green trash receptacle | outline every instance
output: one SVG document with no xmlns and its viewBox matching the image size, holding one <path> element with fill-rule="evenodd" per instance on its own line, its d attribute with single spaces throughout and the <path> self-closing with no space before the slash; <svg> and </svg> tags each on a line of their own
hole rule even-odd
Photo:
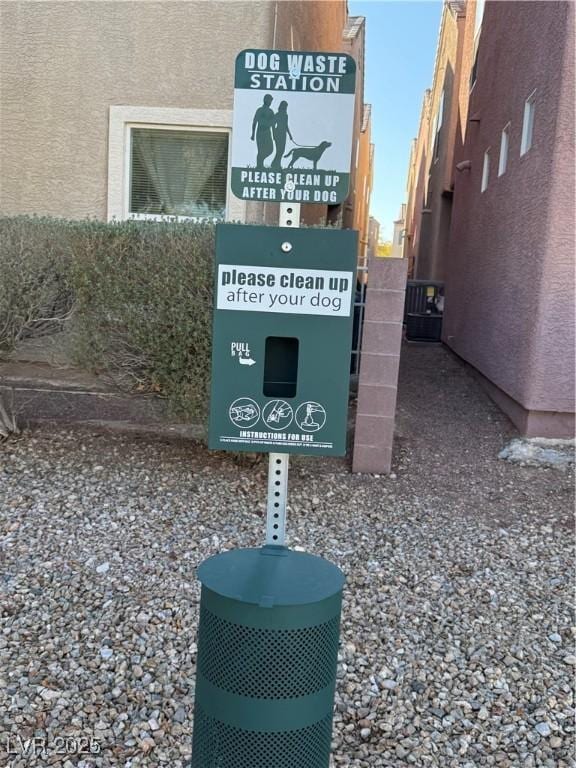
<svg viewBox="0 0 576 768">
<path fill-rule="evenodd" d="M 328 768 L 330 751 L 342 594 L 344 576 L 338 567 L 320 557 L 278 546 L 265 546 L 259 549 L 234 550 L 211 557 L 199 567 L 198 576 L 202 583 L 192 757 L 191 768 Z"/>
</svg>

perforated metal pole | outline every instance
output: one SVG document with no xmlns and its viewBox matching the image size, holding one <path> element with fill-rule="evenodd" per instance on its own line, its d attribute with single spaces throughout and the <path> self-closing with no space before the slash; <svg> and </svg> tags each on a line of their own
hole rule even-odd
<svg viewBox="0 0 576 768">
<path fill-rule="evenodd" d="M 284 545 L 285 541 L 286 509 L 289 459 L 289 454 L 283 453 L 269 453 L 267 516 L 266 544 Z"/>
<path fill-rule="evenodd" d="M 285 542 L 287 491 L 288 484 L 289 454 L 283 453 L 269 453 L 269 460 L 266 528 L 266 544 L 283 546 Z M 300 221 L 300 203 L 282 203 L 280 205 L 279 226 L 289 228 L 298 228 Z"/>
<path fill-rule="evenodd" d="M 301 203 L 280 203 L 279 226 L 284 227 L 299 228 L 300 222 L 300 215 Z"/>
</svg>

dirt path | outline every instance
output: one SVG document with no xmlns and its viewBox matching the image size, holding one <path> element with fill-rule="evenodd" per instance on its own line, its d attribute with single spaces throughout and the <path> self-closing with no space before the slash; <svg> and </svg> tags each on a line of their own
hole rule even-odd
<svg viewBox="0 0 576 768">
<path fill-rule="evenodd" d="M 402 352 L 394 459 L 394 470 L 398 475 L 401 494 L 428 497 L 431 503 L 452 507 L 455 514 L 479 514 L 492 516 L 496 521 L 511 522 L 520 515 L 553 519 L 556 523 L 571 526 L 574 494 L 572 474 L 554 470 L 515 466 L 496 458 L 502 447 L 518 434 L 514 426 L 489 398 L 472 375 L 468 367 L 446 349 L 440 345 L 420 346 L 405 345 Z"/>
</svg>

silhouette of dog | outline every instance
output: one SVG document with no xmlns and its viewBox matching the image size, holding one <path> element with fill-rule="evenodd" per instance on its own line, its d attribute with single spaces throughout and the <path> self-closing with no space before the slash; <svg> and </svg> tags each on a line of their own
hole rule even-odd
<svg viewBox="0 0 576 768">
<path fill-rule="evenodd" d="M 315 171 L 317 168 L 317 164 L 325 151 L 332 145 L 331 142 L 324 141 L 315 147 L 298 147 L 293 149 L 283 156 L 286 158 L 292 155 L 291 161 L 287 167 L 292 168 L 295 162 L 300 159 L 305 159 L 312 162 Z"/>
</svg>

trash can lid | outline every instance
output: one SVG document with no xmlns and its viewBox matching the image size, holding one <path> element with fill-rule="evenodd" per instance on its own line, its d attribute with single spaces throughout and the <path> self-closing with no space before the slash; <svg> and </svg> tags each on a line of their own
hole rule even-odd
<svg viewBox="0 0 576 768">
<path fill-rule="evenodd" d="M 345 580 L 344 574 L 338 567 L 321 557 L 302 552 L 297 552 L 281 546 L 267 545 L 261 548 L 233 550 L 212 556 L 198 567 L 198 578 L 205 587 L 225 597 L 265 607 L 300 605 L 318 602 L 341 591 Z"/>
</svg>

